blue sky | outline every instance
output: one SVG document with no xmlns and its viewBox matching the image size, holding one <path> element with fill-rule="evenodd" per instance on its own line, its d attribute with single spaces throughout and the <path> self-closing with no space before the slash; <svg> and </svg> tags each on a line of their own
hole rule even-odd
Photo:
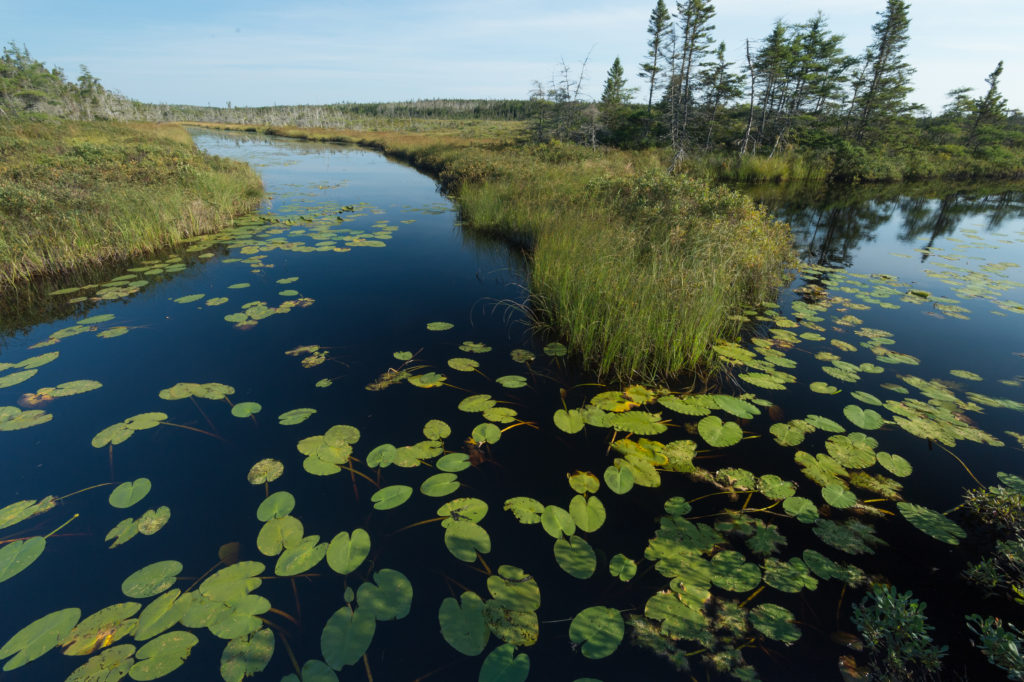
<svg viewBox="0 0 1024 682">
<path fill-rule="evenodd" d="M 608 66 L 619 55 L 635 86 L 641 85 L 635 74 L 646 50 L 646 23 L 655 0 L 453 0 L 431 1 L 301 0 L 297 2 L 182 0 L 176 3 L 113 0 L 32 2 L 25 0 L 0 0 L 0 41 L 24 43 L 35 57 L 74 76 L 83 63 L 107 86 L 133 98 L 151 102 L 251 105 L 403 100 L 436 97 L 526 98 L 534 80 L 549 80 L 562 59 L 576 70 L 589 52 L 585 93 L 598 98 Z M 1013 107 L 1024 109 L 1024 2 L 1020 0 L 919 0 L 911 3 L 911 40 L 907 58 L 916 68 L 914 100 L 940 111 L 949 90 L 962 85 L 984 90 L 984 79 L 1001 58 L 1006 63 L 1001 88 Z M 833 31 L 846 35 L 845 51 L 859 55 L 871 39 L 871 28 L 886 0 L 717 0 L 714 38 L 726 41 L 730 61 L 743 62 L 743 39 L 763 39 L 776 19 L 803 21 L 822 8 Z"/>
</svg>

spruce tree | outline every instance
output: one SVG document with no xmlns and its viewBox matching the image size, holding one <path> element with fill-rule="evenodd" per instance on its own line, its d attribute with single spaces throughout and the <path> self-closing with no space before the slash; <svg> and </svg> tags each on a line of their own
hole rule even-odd
<svg viewBox="0 0 1024 682">
<path fill-rule="evenodd" d="M 711 34 L 715 27 L 710 23 L 715 14 L 714 6 L 710 0 L 688 0 L 676 3 L 680 34 L 678 73 L 671 75 L 678 83 L 670 105 L 672 114 L 671 129 L 672 143 L 678 154 L 684 153 L 688 124 L 693 107 L 694 89 L 696 82 L 697 68 L 704 57 L 710 51 L 713 40 Z"/>
<path fill-rule="evenodd" d="M 868 143 L 890 138 L 898 118 L 915 108 L 907 102 L 907 95 L 911 92 L 910 80 L 915 70 L 905 60 L 904 52 L 909 42 L 909 4 L 903 0 L 887 0 L 886 10 L 879 13 L 880 19 L 872 28 L 875 38 L 864 56 L 865 74 L 863 89 L 855 103 L 856 117 L 855 139 L 859 142 Z"/>
<path fill-rule="evenodd" d="M 971 146 L 978 148 L 982 140 L 982 135 L 986 129 L 999 123 L 1006 118 L 1007 101 L 998 90 L 998 81 L 1003 71 L 1003 61 L 1000 61 L 994 71 L 986 78 L 989 88 L 984 96 L 974 100 L 974 114 L 968 141 Z"/>
<path fill-rule="evenodd" d="M 664 69 L 664 65 L 659 65 L 659 60 L 662 56 L 665 44 L 672 29 L 671 16 L 663 0 L 658 0 L 656 7 L 652 10 L 649 20 L 647 31 L 650 36 L 648 43 L 649 50 L 647 56 L 649 61 L 641 64 L 641 70 L 638 75 L 649 82 L 648 117 L 648 130 L 650 126 L 650 119 L 653 102 L 654 93 Z"/>
</svg>

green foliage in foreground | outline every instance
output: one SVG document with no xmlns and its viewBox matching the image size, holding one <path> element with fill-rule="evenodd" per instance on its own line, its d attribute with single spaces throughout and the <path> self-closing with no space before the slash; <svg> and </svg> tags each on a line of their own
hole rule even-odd
<svg viewBox="0 0 1024 682">
<path fill-rule="evenodd" d="M 0 284 L 8 284 L 42 274 L 53 274 L 115 258 L 133 256 L 199 233 L 214 231 L 234 216 L 253 210 L 263 194 L 258 176 L 244 165 L 203 154 L 192 143 L 186 132 L 178 126 L 105 122 L 70 122 L 52 118 L 5 118 L 0 129 Z"/>
<path fill-rule="evenodd" d="M 470 227 L 478 233 L 487 232 L 533 251 L 532 304 L 537 319 L 574 347 L 599 374 L 649 378 L 705 367 L 715 359 L 711 348 L 717 339 L 734 335 L 739 323 L 730 317 L 743 307 L 772 297 L 793 257 L 788 228 L 775 222 L 740 193 L 683 175 L 671 175 L 664 170 L 664 160 L 655 152 L 600 150 L 556 142 L 534 145 L 472 143 L 466 139 L 395 133 L 355 133 L 326 129 L 264 128 L 263 132 L 310 139 L 354 142 L 378 148 L 437 175 L 458 200 Z"/>
</svg>

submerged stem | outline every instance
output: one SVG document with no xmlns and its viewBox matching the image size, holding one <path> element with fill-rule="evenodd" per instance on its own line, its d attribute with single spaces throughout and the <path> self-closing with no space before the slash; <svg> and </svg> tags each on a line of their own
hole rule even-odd
<svg viewBox="0 0 1024 682">
<path fill-rule="evenodd" d="M 68 494 L 57 498 L 53 501 L 58 502 L 73 496 L 90 490 L 116 484 L 112 481 L 110 482 L 102 483 L 87 487 Z"/>
<path fill-rule="evenodd" d="M 80 516 L 80 513 L 75 513 L 71 518 L 51 532 L 44 537 L 44 539 L 48 539 Z"/>
</svg>

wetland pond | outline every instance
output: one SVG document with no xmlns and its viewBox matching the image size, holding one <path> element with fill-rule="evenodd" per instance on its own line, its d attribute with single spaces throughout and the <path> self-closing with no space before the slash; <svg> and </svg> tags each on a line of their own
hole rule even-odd
<svg viewBox="0 0 1024 682">
<path fill-rule="evenodd" d="M 528 277 L 522 257 L 461 230 L 455 208 L 425 175 L 362 149 L 193 130 L 197 145 L 212 153 L 246 161 L 262 172 L 269 198 L 263 210 L 235 225 L 85 283 L 43 292 L 43 321 L 11 316 L 0 354 L 0 682 L 152 680 L 481 680 L 486 682 L 703 679 L 840 680 L 839 657 L 867 660 L 852 637 L 851 606 L 864 596 L 867 577 L 882 578 L 926 603 L 935 643 L 949 647 L 948 668 L 966 679 L 995 679 L 999 673 L 970 644 L 964 614 L 1020 616 L 1006 594 L 988 595 L 961 575 L 992 544 L 958 506 L 966 489 L 989 485 L 1023 491 L 1024 405 L 1024 204 L 1020 193 L 961 193 L 942 199 L 890 198 L 772 205 L 791 224 L 804 264 L 775 303 L 736 313 L 748 321 L 743 336 L 717 346 L 730 368 L 711 391 L 599 384 L 578 369 L 564 345 L 534 336 L 522 311 Z"/>
</svg>

